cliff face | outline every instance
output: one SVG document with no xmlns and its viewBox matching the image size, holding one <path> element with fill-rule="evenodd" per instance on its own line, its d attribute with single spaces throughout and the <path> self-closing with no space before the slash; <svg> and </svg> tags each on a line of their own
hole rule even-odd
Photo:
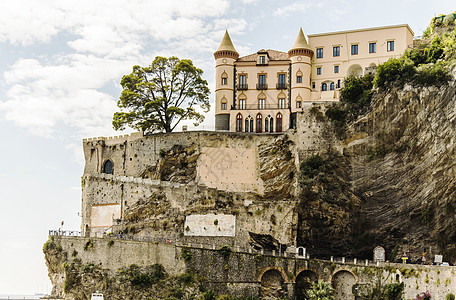
<svg viewBox="0 0 456 300">
<path fill-rule="evenodd" d="M 407 86 L 403 89 L 395 89 L 376 95 L 372 111 L 350 127 L 351 137 L 344 141 L 344 154 L 350 157 L 353 192 L 361 198 L 359 218 L 351 221 L 352 226 L 357 229 L 353 232 L 354 254 L 368 256 L 375 245 L 384 245 L 392 260 L 398 251 L 408 251 L 413 260 L 418 260 L 425 248 L 428 254 L 445 253 L 445 260 L 455 261 L 456 257 L 456 232 L 455 228 L 456 186 L 455 169 L 456 105 L 456 86 L 452 83 L 441 88 L 419 88 Z"/>
</svg>

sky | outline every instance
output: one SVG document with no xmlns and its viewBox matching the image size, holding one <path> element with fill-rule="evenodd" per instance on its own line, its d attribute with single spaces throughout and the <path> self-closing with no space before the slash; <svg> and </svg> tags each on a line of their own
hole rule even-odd
<svg viewBox="0 0 456 300">
<path fill-rule="evenodd" d="M 0 164 L 0 294 L 19 294 L 50 293 L 51 287 L 47 274 L 42 247 L 48 237 L 48 230 L 55 229 L 64 221 L 64 229 L 80 230 L 81 193 L 80 182 L 83 170 L 82 138 L 117 135 L 129 132 L 115 132 L 110 125 L 121 90 L 120 81 L 123 75 L 130 74 L 133 65 L 147 66 L 157 55 L 191 59 L 197 67 L 201 68 L 212 92 L 210 100 L 214 102 L 214 53 L 227 29 L 238 52 L 242 56 L 254 53 L 262 48 L 286 51 L 292 46 L 300 28 L 308 34 L 409 23 L 416 36 L 421 36 L 433 16 L 455 12 L 454 0 L 382 0 L 304 0 L 300 1 L 254 0 L 65 0 L 1 0 L 0 9 L 0 131 L 1 135 Z M 213 130 L 214 114 L 212 109 L 199 129 Z"/>
</svg>

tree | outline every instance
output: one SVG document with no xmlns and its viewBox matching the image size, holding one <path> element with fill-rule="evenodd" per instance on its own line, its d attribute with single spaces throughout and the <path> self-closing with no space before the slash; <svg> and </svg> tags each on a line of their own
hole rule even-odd
<svg viewBox="0 0 456 300">
<path fill-rule="evenodd" d="M 330 283 L 319 281 L 317 282 L 313 283 L 312 289 L 308 291 L 308 293 L 309 299 L 314 300 L 334 300 L 333 291 L 334 291 Z"/>
<path fill-rule="evenodd" d="M 209 89 L 206 81 L 201 78 L 203 71 L 193 65 L 191 60 L 172 57 L 168 58 L 157 56 L 149 67 L 135 65 L 131 74 L 122 76 L 121 85 L 123 89 L 117 104 L 121 111 L 114 113 L 112 125 L 115 130 L 122 130 L 127 125 L 132 128 L 146 132 L 162 131 L 169 132 L 173 131 L 180 121 L 187 120 L 194 120 L 195 127 L 204 120 L 204 115 L 195 110 L 199 105 L 204 112 L 208 112 L 210 107 L 209 100 Z"/>
</svg>

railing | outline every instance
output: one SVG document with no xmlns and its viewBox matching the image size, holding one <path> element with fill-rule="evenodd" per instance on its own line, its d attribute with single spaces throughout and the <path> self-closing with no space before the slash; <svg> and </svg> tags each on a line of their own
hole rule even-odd
<svg viewBox="0 0 456 300">
<path fill-rule="evenodd" d="M 289 108 L 288 105 L 267 105 L 269 104 L 261 105 L 261 106 L 257 104 L 248 104 L 250 105 L 245 105 L 232 108 L 232 109 L 243 110 L 272 110 L 283 109 L 287 109 Z"/>
<path fill-rule="evenodd" d="M 259 90 L 267 90 L 268 88 L 268 84 L 266 83 L 257 83 L 256 85 L 256 89 Z"/>
<path fill-rule="evenodd" d="M 237 90 L 248 90 L 248 84 L 244 83 L 246 84 L 237 84 L 236 87 Z"/>
<path fill-rule="evenodd" d="M 138 236 L 127 234 L 123 234 L 103 233 L 102 236 L 95 234 L 91 234 L 88 236 L 93 237 L 115 239 L 128 240 L 142 242 L 158 243 L 174 245 L 178 247 L 185 247 L 215 250 L 219 249 L 220 247 L 227 246 L 226 244 L 216 244 L 190 243 L 176 238 L 150 237 Z M 257 254 L 262 255 L 303 259 L 311 259 L 310 255 L 307 252 L 305 256 L 293 252 L 274 250 L 255 249 L 251 247 L 247 248 L 236 246 L 229 246 L 232 251 Z M 368 266 L 379 266 L 387 264 L 403 264 L 401 263 L 395 263 L 375 261 L 363 259 L 340 257 L 335 257 L 331 256 L 330 259 L 320 259 L 316 257 L 311 258 L 342 264 L 346 264 Z M 49 230 L 49 236 L 81 236 L 81 231 L 76 231 Z"/>
<path fill-rule="evenodd" d="M 60 230 L 49 230 L 49 236 L 81 236 L 81 231 L 74 231 L 66 230 L 62 230 L 58 229 Z"/>
<path fill-rule="evenodd" d="M 276 89 L 281 90 L 287 89 L 288 88 L 288 84 L 286 83 L 277 83 L 276 85 Z"/>
</svg>

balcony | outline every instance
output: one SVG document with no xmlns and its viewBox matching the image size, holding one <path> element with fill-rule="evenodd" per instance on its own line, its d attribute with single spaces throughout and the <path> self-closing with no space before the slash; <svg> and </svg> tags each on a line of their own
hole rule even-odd
<svg viewBox="0 0 456 300">
<path fill-rule="evenodd" d="M 258 103 L 256 104 L 240 105 L 236 105 L 239 107 L 235 108 L 232 107 L 232 109 L 243 110 L 272 110 L 287 109 L 289 108 L 288 105 L 276 105 L 278 104 L 270 105 L 267 104 L 263 105 L 259 105 Z"/>
<path fill-rule="evenodd" d="M 268 88 L 268 87 L 267 83 L 257 83 L 256 85 L 256 89 L 259 90 L 267 90 Z"/>
<path fill-rule="evenodd" d="M 276 85 L 276 89 L 281 90 L 289 89 L 288 88 L 288 84 L 286 83 L 277 83 Z"/>
<path fill-rule="evenodd" d="M 244 83 L 245 84 L 237 84 L 236 87 L 237 90 L 248 90 L 248 84 Z"/>
</svg>

